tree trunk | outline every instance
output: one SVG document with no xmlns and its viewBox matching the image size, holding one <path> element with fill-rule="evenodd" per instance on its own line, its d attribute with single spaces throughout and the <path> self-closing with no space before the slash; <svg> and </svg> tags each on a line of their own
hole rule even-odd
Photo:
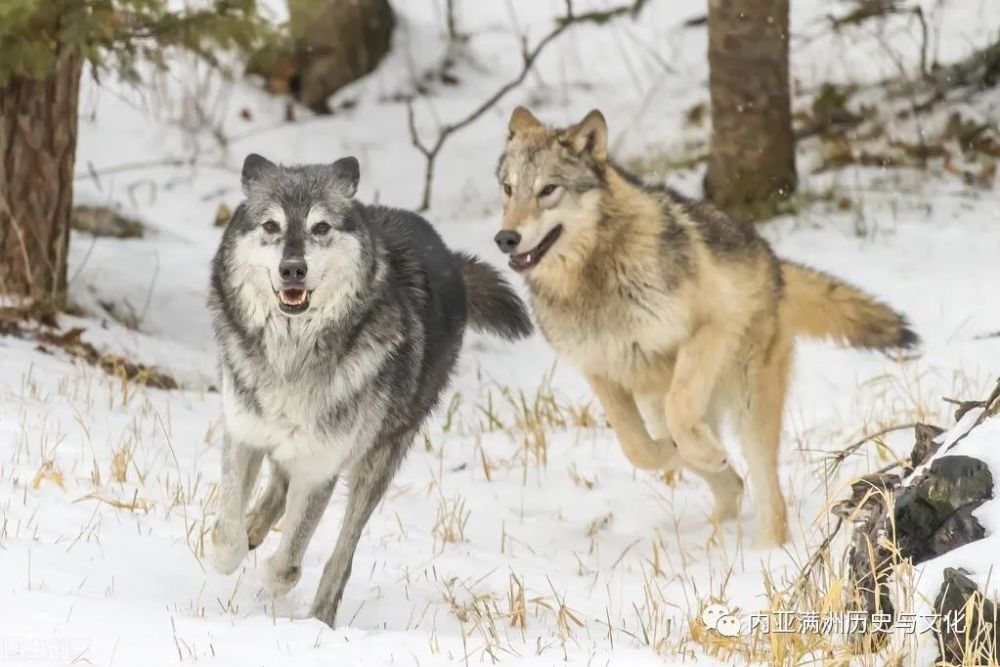
<svg viewBox="0 0 1000 667">
<path fill-rule="evenodd" d="M 297 93 L 300 100 L 314 111 L 321 113 L 330 112 L 326 101 L 337 90 L 374 70 L 389 49 L 395 21 L 394 14 L 388 0 L 288 0 L 291 33 L 295 43 L 294 61 L 297 74 Z"/>
<path fill-rule="evenodd" d="M 794 191 L 796 184 L 794 141 L 791 117 L 788 53 L 789 43 L 789 0 L 709 0 L 709 46 L 710 88 L 713 130 L 706 186 L 706 195 L 723 208 L 753 218 L 765 217 L 774 212 L 776 204 Z"/>
<path fill-rule="evenodd" d="M 73 171 L 77 137 L 79 85 L 82 71 L 82 60 L 77 53 L 65 52 L 58 56 L 55 70 L 49 78 L 38 80 L 15 76 L 0 91 L 0 292 L 38 302 L 59 304 L 64 296 L 73 184 Z"/>
</svg>

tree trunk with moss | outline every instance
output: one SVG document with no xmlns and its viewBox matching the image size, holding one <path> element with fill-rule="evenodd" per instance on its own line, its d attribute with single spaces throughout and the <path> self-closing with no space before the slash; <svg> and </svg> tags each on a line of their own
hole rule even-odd
<svg viewBox="0 0 1000 667">
<path fill-rule="evenodd" d="M 81 56 L 64 49 L 57 57 L 53 73 L 42 80 L 21 76 L 12 77 L 4 87 L 0 87 L 0 293 L 44 303 L 60 303 L 64 297 L 77 129 L 78 96 L 82 67 Z"/>
<path fill-rule="evenodd" d="M 388 0 L 288 0 L 291 33 L 294 41 L 294 60 L 297 77 L 297 93 L 300 100 L 315 112 L 324 113 L 329 111 L 327 100 L 334 92 L 374 70 L 389 49 L 395 21 L 394 14 Z"/>
<path fill-rule="evenodd" d="M 709 0 L 709 48 L 710 88 L 713 128 L 706 191 L 707 196 L 724 209 L 753 218 L 766 217 L 774 212 L 778 203 L 795 191 L 796 178 L 789 78 L 789 0 Z"/>
</svg>

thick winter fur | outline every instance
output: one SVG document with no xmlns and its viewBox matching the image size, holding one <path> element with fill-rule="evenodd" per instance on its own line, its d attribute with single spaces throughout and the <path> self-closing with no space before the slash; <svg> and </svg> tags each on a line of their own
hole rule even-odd
<svg viewBox="0 0 1000 667">
<path fill-rule="evenodd" d="M 509 340 L 515 340 L 528 336 L 532 330 L 531 320 L 526 307 L 510 286 L 492 266 L 467 253 L 460 252 L 456 253 L 460 262 L 467 293 L 467 311 L 470 322 L 474 328 L 495 334 Z"/>
<path fill-rule="evenodd" d="M 859 289 L 825 273 L 784 260 L 781 264 L 786 298 L 796 306 L 790 310 L 791 326 L 801 336 L 816 338 L 831 338 L 841 343 L 861 348 L 879 349 L 896 347 L 909 348 L 920 342 L 904 317 Z"/>
<path fill-rule="evenodd" d="M 537 321 L 550 343 L 584 373 L 602 405 L 628 459 L 644 470 L 687 467 L 704 476 L 715 496 L 718 519 L 736 515 L 744 484 L 729 464 L 716 436 L 721 418 L 731 416 L 745 451 L 756 505 L 756 538 L 761 546 L 779 545 L 787 539 L 786 510 L 778 479 L 778 455 L 782 416 L 795 336 L 832 337 L 853 346 L 879 349 L 914 345 L 918 341 L 902 316 L 847 283 L 778 258 L 752 225 L 732 219 L 708 204 L 691 201 L 665 188 L 644 183 L 607 159 L 605 118 L 596 110 L 570 129 L 548 128 L 522 107 L 511 117 L 509 138 L 498 168 L 504 211 L 497 243 L 527 280 Z"/>
<path fill-rule="evenodd" d="M 275 595 L 289 590 L 300 579 L 302 558 L 342 470 L 348 476 L 350 491 L 342 528 L 317 590 L 311 613 L 332 627 L 360 534 L 429 411 L 435 406 L 455 367 L 466 323 L 511 339 L 529 334 L 531 327 L 526 308 L 497 273 L 471 256 L 452 253 L 424 219 L 405 211 L 363 205 L 352 200 L 358 182 L 358 161 L 348 157 L 331 165 L 280 167 L 252 154 L 245 163 L 243 177 L 246 199 L 236 210 L 214 259 L 210 300 L 219 352 L 225 436 L 217 522 L 211 534 L 210 560 L 223 573 L 233 572 L 249 551 L 259 545 L 283 515 L 280 546 L 264 565 L 264 587 Z M 246 511 L 263 458 L 270 461 L 270 484 L 247 515 Z"/>
</svg>

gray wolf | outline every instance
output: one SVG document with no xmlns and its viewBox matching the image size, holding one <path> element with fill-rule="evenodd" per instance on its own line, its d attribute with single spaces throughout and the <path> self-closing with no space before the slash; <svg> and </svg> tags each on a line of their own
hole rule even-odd
<svg viewBox="0 0 1000 667">
<path fill-rule="evenodd" d="M 904 317 L 853 286 L 825 274 L 779 259 L 751 224 L 735 220 L 708 204 L 689 200 L 667 188 L 643 182 L 608 158 L 606 120 L 596 109 L 572 127 L 561 129 L 547 127 L 522 106 L 511 114 L 508 139 L 497 169 L 504 212 L 496 243 L 526 280 L 538 325 L 551 345 L 583 372 L 601 404 L 627 458 L 640 469 L 665 470 L 687 467 L 704 478 L 714 495 L 717 520 L 737 515 L 744 487 L 716 436 L 723 416 L 733 420 L 747 460 L 756 509 L 756 543 L 764 548 L 787 540 L 786 509 L 778 477 L 778 455 L 782 416 L 795 336 L 834 338 L 851 346 L 874 349 L 907 348 L 919 342 Z"/>
<path fill-rule="evenodd" d="M 207 552 L 212 565 L 222 573 L 232 573 L 251 549 L 257 548 L 282 515 L 281 543 L 262 568 L 265 590 L 282 595 L 300 580 L 303 555 L 342 472 L 347 473 L 349 493 L 343 525 L 314 597 L 311 614 L 332 627 L 360 535 L 428 413 L 436 405 L 454 370 L 466 325 L 512 340 L 532 332 L 527 308 L 495 270 L 472 256 L 450 251 L 427 221 L 407 211 L 361 204 L 353 199 L 359 179 L 359 163 L 351 156 L 327 165 L 280 167 L 255 154 L 243 163 L 242 184 L 245 196 L 225 231 L 213 263 L 209 302 L 217 341 L 224 415 L 224 446 L 217 516 Z M 270 462 L 269 484 L 251 510 L 246 510 L 264 457 Z"/>
</svg>

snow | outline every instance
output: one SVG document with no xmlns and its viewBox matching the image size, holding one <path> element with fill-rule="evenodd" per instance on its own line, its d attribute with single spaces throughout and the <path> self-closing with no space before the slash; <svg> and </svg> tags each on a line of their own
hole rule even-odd
<svg viewBox="0 0 1000 667">
<path fill-rule="evenodd" d="M 70 261 L 71 299 L 88 315 L 61 319 L 103 350 L 159 366 L 184 381 L 185 391 L 144 390 L 16 338 L 0 337 L 0 663 L 9 664 L 159 665 L 198 661 L 218 665 L 399 664 L 717 664 L 691 636 L 687 624 L 712 597 L 747 611 L 767 609 L 762 572 L 779 582 L 792 577 L 829 523 L 827 509 L 855 476 L 885 464 L 875 447 L 848 461 L 829 482 L 822 477 L 824 454 L 884 425 L 920 419 L 949 424 L 941 397 L 982 398 L 995 379 L 1000 339 L 979 337 L 1000 329 L 996 260 L 1000 253 L 1000 213 L 992 194 L 917 173 L 856 168 L 813 176 L 806 144 L 800 161 L 804 190 L 835 187 L 858 203 L 848 212 L 821 203 L 765 227 L 779 254 L 847 278 L 906 313 L 924 340 L 919 359 L 906 361 L 819 344 L 800 344 L 786 416 L 780 476 L 789 501 L 793 541 L 782 550 L 752 550 L 752 499 L 738 522 L 711 527 L 709 491 L 689 476 L 674 485 L 629 467 L 609 430 L 592 424 L 599 411 L 576 370 L 558 362 L 540 336 L 516 345 L 470 334 L 456 380 L 365 530 L 335 630 L 305 617 L 325 559 L 332 549 L 345 496 L 340 488 L 306 556 L 304 578 L 285 600 L 269 600 L 261 592 L 259 567 L 277 544 L 274 534 L 232 578 L 215 574 L 197 556 L 212 517 L 219 464 L 220 408 L 206 299 L 209 263 L 221 233 L 212 224 L 218 205 L 239 202 L 239 165 L 249 151 L 283 162 L 331 161 L 355 153 L 363 164 L 359 198 L 408 207 L 417 205 L 423 180 L 423 159 L 410 145 L 404 105 L 391 99 L 444 57 L 442 1 L 394 2 L 401 14 L 394 52 L 375 73 L 335 96 L 358 104 L 322 119 L 296 108 L 297 123 L 285 123 L 286 103 L 243 81 L 227 84 L 181 55 L 138 91 L 109 80 L 84 83 L 81 102 L 77 202 L 116 204 L 148 225 L 145 239 L 118 240 L 73 235 Z M 689 153 L 708 130 L 687 125 L 684 112 L 707 98 L 706 29 L 682 27 L 706 8 L 652 0 L 639 21 L 573 27 L 546 51 L 524 85 L 447 143 L 438 161 L 430 218 L 451 244 L 503 265 L 491 241 L 499 212 L 493 171 L 511 108 L 524 102 L 553 124 L 575 120 L 599 106 L 609 119 L 612 152 L 623 160 Z M 519 69 L 519 28 L 532 42 L 548 31 L 563 2 L 521 2 L 458 3 L 460 28 L 472 36 L 453 69 L 459 85 L 431 84 L 431 96 L 416 101 L 417 128 L 429 143 L 439 124 L 458 120 Z M 909 19 L 892 19 L 884 27 L 823 36 L 829 2 L 793 2 L 792 60 L 800 107 L 824 81 L 869 83 L 897 73 L 896 62 L 914 64 L 919 44 Z M 992 38 L 1000 13 L 997 3 L 921 2 L 935 23 L 932 50 L 947 61 Z M 984 583 L 992 539 L 964 548 L 961 557 Z M 555 405 L 534 427 L 515 424 L 522 391 L 528 404 Z M 137 332 L 110 319 L 101 303 L 129 304 L 140 318 Z M 663 173 L 674 186 L 697 195 L 700 171 Z M 969 104 L 978 115 L 995 118 L 1000 96 L 987 93 Z M 894 454 L 908 454 L 913 438 L 904 431 L 886 439 Z M 524 627 L 510 613 L 524 587 Z M 994 528 L 1000 519 L 994 503 L 982 518 Z M 742 472 L 747 469 L 732 438 L 725 438 Z M 940 577 L 927 563 L 920 587 Z M 205 112 L 201 123 L 189 111 L 195 101 Z M 955 451 L 980 446 L 972 434 Z M 997 431 L 995 419 L 976 431 Z"/>
</svg>

